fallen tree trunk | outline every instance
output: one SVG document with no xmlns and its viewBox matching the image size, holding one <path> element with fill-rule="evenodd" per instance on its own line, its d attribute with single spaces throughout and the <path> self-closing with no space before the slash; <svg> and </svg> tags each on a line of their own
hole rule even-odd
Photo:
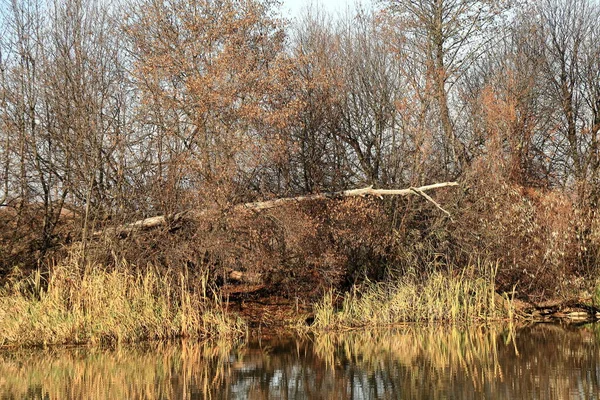
<svg viewBox="0 0 600 400">
<path fill-rule="evenodd" d="M 334 199 L 346 197 L 361 196 L 371 195 L 381 197 L 387 195 L 403 195 L 416 194 L 423 195 L 425 191 L 452 186 L 458 186 L 458 182 L 445 182 L 414 188 L 410 188 L 397 190 L 383 189 L 373 189 L 372 186 L 360 189 L 356 189 L 336 192 L 329 192 L 303 196 L 275 199 L 275 200 L 255 202 L 243 204 L 235 207 L 255 210 L 259 211 L 290 203 L 294 203 L 304 201 L 317 200 Z M 433 201 L 429 196 L 425 195 L 429 201 Z M 437 206 L 439 207 L 438 203 L 432 202 Z"/>
<path fill-rule="evenodd" d="M 591 321 L 596 321 L 600 319 L 600 308 L 590 303 L 592 299 L 570 299 L 570 300 L 550 302 L 543 304 L 536 304 L 524 310 L 524 314 L 528 317 L 535 320 L 560 320 Z"/>
<path fill-rule="evenodd" d="M 239 204 L 233 207 L 233 211 L 246 210 L 260 211 L 288 204 L 309 201 L 332 199 L 339 199 L 347 197 L 368 196 L 366 195 L 381 197 L 391 195 L 395 195 L 404 196 L 412 194 L 417 194 L 433 204 L 440 210 L 450 217 L 450 213 L 445 210 L 427 194 L 424 192 L 440 188 L 458 186 L 458 182 L 444 182 L 418 187 L 412 187 L 404 189 L 373 189 L 372 186 L 360 189 L 356 189 L 334 192 L 328 192 L 302 196 L 284 198 Z M 118 236 L 126 236 L 134 231 L 141 230 L 146 230 L 175 223 L 186 217 L 197 219 L 202 218 L 207 212 L 207 210 L 190 210 L 174 214 L 151 217 L 120 226 L 94 232 L 94 236 L 98 236 L 104 234 L 114 234 Z"/>
</svg>

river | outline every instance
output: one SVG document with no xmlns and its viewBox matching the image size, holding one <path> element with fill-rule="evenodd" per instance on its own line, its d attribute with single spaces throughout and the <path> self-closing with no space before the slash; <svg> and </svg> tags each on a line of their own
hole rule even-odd
<svg viewBox="0 0 600 400">
<path fill-rule="evenodd" d="M 206 342 L 148 343 L 107 348 L 93 347 L 57 347 L 42 349 L 24 349 L 0 352 L 0 399 L 595 399 L 600 398 L 600 325 L 570 326 L 534 324 L 519 328 L 490 326 L 462 327 L 428 327 L 413 325 L 383 330 L 297 336 L 285 334 L 256 337 L 240 343 Z"/>
</svg>

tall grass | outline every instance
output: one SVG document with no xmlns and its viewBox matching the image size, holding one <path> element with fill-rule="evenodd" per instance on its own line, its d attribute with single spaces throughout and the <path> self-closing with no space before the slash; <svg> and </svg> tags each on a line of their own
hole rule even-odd
<svg viewBox="0 0 600 400">
<path fill-rule="evenodd" d="M 506 318 L 512 315 L 512 302 L 495 294 L 494 280 L 497 268 L 493 266 L 483 267 L 483 273 L 475 273 L 475 267 L 469 267 L 458 273 L 433 271 L 423 282 L 418 282 L 415 278 L 403 277 L 391 282 L 373 283 L 349 292 L 344 295 L 340 305 L 336 306 L 335 296 L 331 291 L 315 307 L 314 329 L 339 329 L 369 326 L 382 326 L 405 322 L 450 322 L 455 323 Z"/>
<path fill-rule="evenodd" d="M 186 274 L 159 273 L 150 268 L 144 271 L 133 272 L 125 265 L 109 270 L 97 265 L 80 266 L 76 260 L 54 267 L 46 282 L 38 271 L 27 278 L 14 283 L 0 294 L 0 346 L 128 342 L 152 339 L 164 339 L 178 337 L 234 336 L 244 332 L 243 322 L 226 316 L 218 298 L 207 293 L 205 280 L 201 279 L 191 288 Z"/>
</svg>

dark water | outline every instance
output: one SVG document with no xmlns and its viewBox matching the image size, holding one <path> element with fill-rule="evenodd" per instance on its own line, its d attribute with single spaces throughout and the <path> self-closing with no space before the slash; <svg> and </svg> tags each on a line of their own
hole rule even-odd
<svg viewBox="0 0 600 400">
<path fill-rule="evenodd" d="M 518 329 L 481 327 L 467 329 L 412 326 L 391 330 L 305 337 L 276 337 L 237 344 L 187 342 L 174 344 L 156 343 L 112 349 L 84 348 L 60 348 L 0 353 L 0 399 L 7 399 L 591 399 L 600 398 L 600 330 L 598 326 L 567 327 L 540 324 Z"/>
</svg>

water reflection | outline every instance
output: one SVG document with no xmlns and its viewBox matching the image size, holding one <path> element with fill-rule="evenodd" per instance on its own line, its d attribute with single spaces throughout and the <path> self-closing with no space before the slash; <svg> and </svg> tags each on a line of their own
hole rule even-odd
<svg viewBox="0 0 600 400">
<path fill-rule="evenodd" d="M 408 326 L 393 330 L 322 335 L 300 338 L 284 337 L 233 345 L 226 343 L 155 343 L 111 349 L 84 348 L 16 351 L 0 353 L 0 399 L 185 399 L 429 399 L 532 398 L 547 399 L 600 398 L 600 330 L 595 326 L 567 327 L 539 324 L 516 330 L 484 327 L 467 329 Z"/>
</svg>

